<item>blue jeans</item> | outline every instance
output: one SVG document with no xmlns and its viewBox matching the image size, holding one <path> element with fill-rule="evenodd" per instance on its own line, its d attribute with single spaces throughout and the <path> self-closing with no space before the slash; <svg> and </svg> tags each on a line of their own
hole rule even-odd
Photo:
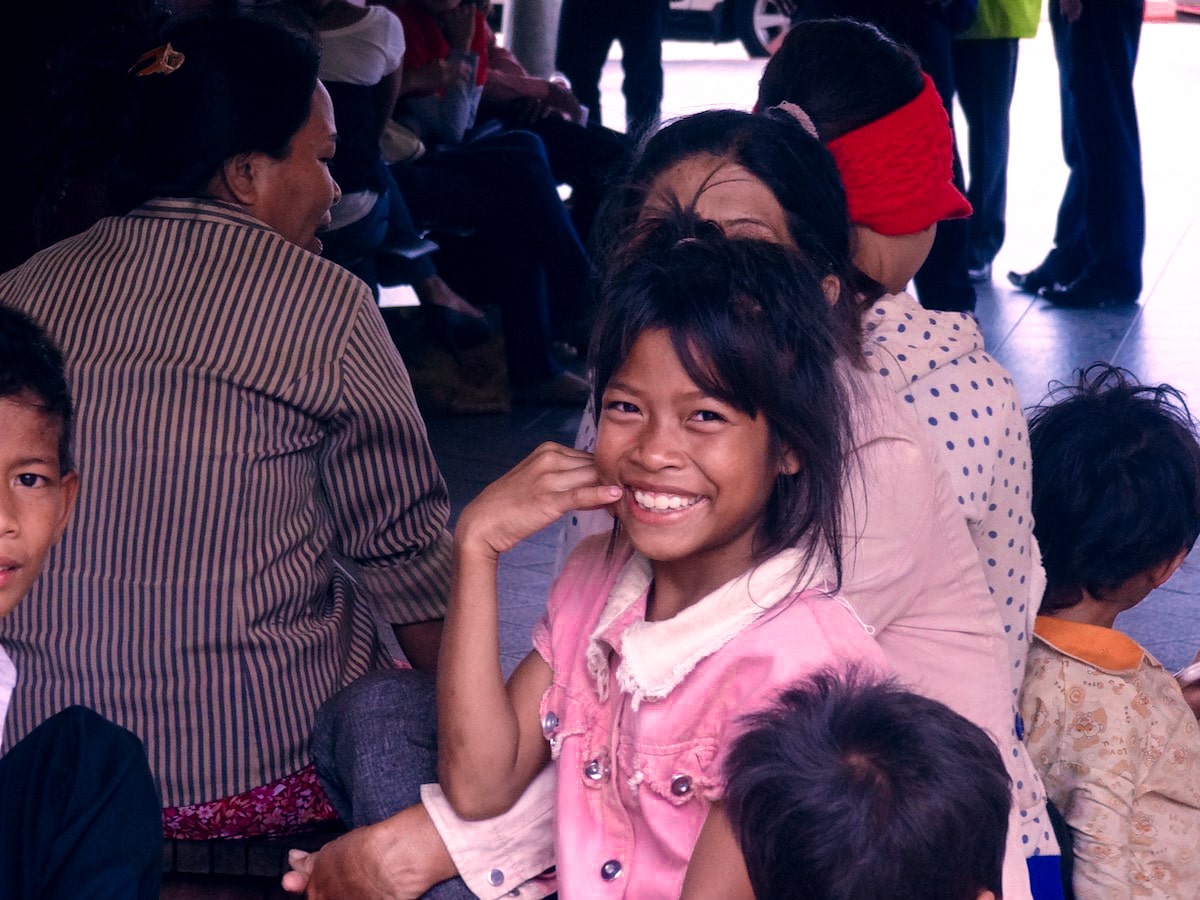
<svg viewBox="0 0 1200 900">
<path fill-rule="evenodd" d="M 320 780 L 340 818 L 351 828 L 380 822 L 407 807 L 420 802 L 420 785 L 437 781 L 437 743 L 436 710 L 433 678 L 422 673 L 408 670 L 388 670 L 369 673 L 337 693 L 318 711 L 310 746 Z M 456 877 L 433 887 L 425 896 L 437 900 L 455 900 L 475 897 L 462 881 Z"/>
<path fill-rule="evenodd" d="M 390 170 L 380 161 L 380 178 L 383 188 L 378 199 L 366 216 L 339 229 L 323 232 L 319 235 L 323 244 L 322 256 L 336 262 L 368 284 L 378 301 L 379 291 L 379 275 L 375 252 L 382 246 L 402 247 L 414 243 L 419 236 L 408 207 Z M 436 270 L 428 255 L 414 260 L 397 259 L 395 265 L 400 267 L 399 273 L 404 283 L 417 284 L 436 274 Z"/>
</svg>

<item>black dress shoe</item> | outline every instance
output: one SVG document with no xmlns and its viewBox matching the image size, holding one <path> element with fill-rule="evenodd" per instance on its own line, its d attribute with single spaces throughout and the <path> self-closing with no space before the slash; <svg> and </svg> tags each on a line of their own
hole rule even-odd
<svg viewBox="0 0 1200 900">
<path fill-rule="evenodd" d="M 1042 288 L 1037 295 L 1057 306 L 1065 308 L 1095 308 L 1109 306 L 1131 305 L 1137 302 L 1137 293 L 1123 292 L 1105 286 L 1092 279 L 1080 278 L 1066 285 L 1055 285 Z"/>
<path fill-rule="evenodd" d="M 1055 276 L 1043 265 L 1024 273 L 1010 271 L 1007 275 L 1008 281 L 1019 291 L 1031 294 L 1038 294 L 1042 289 L 1055 287 Z"/>
</svg>

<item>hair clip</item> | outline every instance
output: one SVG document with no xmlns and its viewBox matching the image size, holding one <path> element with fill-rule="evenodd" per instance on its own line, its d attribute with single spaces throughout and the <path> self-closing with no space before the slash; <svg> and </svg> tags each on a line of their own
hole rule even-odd
<svg viewBox="0 0 1200 900">
<path fill-rule="evenodd" d="M 175 50 L 169 42 L 142 54 L 128 71 L 141 77 L 157 74 L 169 75 L 179 69 L 185 61 L 185 55 L 181 52 Z"/>
<path fill-rule="evenodd" d="M 768 113 L 776 112 L 785 115 L 798 122 L 812 138 L 819 140 L 819 133 L 811 117 L 798 105 L 789 101 L 784 101 L 767 110 Z"/>
</svg>

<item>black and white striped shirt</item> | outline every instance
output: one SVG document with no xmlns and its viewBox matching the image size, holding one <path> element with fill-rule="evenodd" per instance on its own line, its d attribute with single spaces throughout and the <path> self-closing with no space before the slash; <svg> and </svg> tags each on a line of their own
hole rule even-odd
<svg viewBox="0 0 1200 900">
<path fill-rule="evenodd" d="M 411 623 L 443 615 L 449 575 L 448 499 L 403 367 L 365 285 L 335 265 L 299 248 L 236 207 L 212 201 L 160 199 L 48 249 L 0 278 L 0 301 L 26 311 L 48 330 L 65 354 L 78 413 L 75 444 L 82 495 L 72 523 L 32 593 L 0 627 L 0 637 L 22 672 L 6 739 L 11 743 L 67 703 L 83 703 L 143 737 L 167 806 L 227 797 L 297 770 L 307 764 L 306 742 L 317 706 L 353 678 L 386 662 L 373 630 L 373 610 L 390 622 Z M 335 563 L 340 556 L 351 560 L 355 583 Z"/>
</svg>

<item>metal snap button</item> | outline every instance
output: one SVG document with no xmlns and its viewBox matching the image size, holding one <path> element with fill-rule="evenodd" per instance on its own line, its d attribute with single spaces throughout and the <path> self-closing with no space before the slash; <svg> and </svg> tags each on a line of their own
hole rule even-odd
<svg viewBox="0 0 1200 900">
<path fill-rule="evenodd" d="M 504 873 L 495 867 L 488 872 L 487 877 L 488 883 L 494 887 L 502 885 L 505 879 Z"/>
<path fill-rule="evenodd" d="M 598 781 L 602 779 L 604 774 L 604 768 L 600 759 L 596 758 L 587 763 L 584 767 L 583 773 L 586 778 L 592 781 Z"/>
<path fill-rule="evenodd" d="M 670 784 L 670 790 L 673 795 L 677 797 L 682 797 L 686 796 L 691 792 L 692 786 L 692 780 L 689 776 L 682 774 L 678 774 L 672 777 Z"/>
<path fill-rule="evenodd" d="M 559 719 L 553 711 L 548 711 L 542 719 L 542 728 L 544 735 L 549 735 L 559 727 Z"/>
<path fill-rule="evenodd" d="M 622 873 L 622 867 L 620 862 L 614 859 L 606 861 L 601 867 L 600 872 L 601 878 L 606 881 L 611 881 L 619 877 Z"/>
</svg>

